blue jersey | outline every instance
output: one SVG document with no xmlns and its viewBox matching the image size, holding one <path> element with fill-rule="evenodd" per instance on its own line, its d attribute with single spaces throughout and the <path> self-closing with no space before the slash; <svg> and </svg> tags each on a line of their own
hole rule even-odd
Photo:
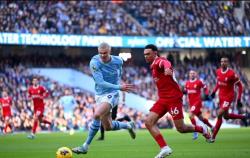
<svg viewBox="0 0 250 158">
<path fill-rule="evenodd" d="M 91 60 L 90 63 L 90 67 L 95 83 L 95 90 L 97 95 L 101 95 L 109 93 L 118 92 L 120 88 L 120 85 L 119 85 L 121 78 L 122 67 L 123 61 L 119 56 L 115 56 L 111 55 L 111 61 L 107 63 L 102 62 L 102 61 L 99 55 L 95 55 Z"/>
<path fill-rule="evenodd" d="M 62 105 L 64 109 L 64 112 L 68 113 L 69 112 L 73 112 L 73 108 L 74 109 L 76 105 L 76 101 L 74 97 L 71 95 L 68 95 L 61 97 L 59 101 L 60 105 Z"/>
</svg>

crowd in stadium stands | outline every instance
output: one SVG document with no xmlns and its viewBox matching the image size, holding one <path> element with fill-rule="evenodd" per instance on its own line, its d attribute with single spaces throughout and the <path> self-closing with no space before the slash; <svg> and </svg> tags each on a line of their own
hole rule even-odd
<svg viewBox="0 0 250 158">
<path fill-rule="evenodd" d="M 233 2 L 227 1 L 222 2 L 220 1 L 189 1 L 185 2 L 179 1 L 155 1 L 153 2 L 149 1 L 142 3 L 138 1 L 131 2 L 120 4 L 137 19 L 139 20 L 143 27 L 150 31 L 153 35 L 179 36 L 205 36 L 209 35 L 214 36 L 226 36 L 241 35 L 245 34 L 249 30 L 245 30 L 244 28 L 238 19 L 234 17 L 234 6 Z"/>
<path fill-rule="evenodd" d="M 243 17 L 243 25 L 246 30 L 248 36 L 250 33 L 250 3 L 245 3 L 244 5 L 244 9 L 245 13 Z"/>
<path fill-rule="evenodd" d="M 32 33 L 44 33 L 77 34 L 98 35 L 96 34 L 115 35 L 144 35 L 143 31 L 136 24 L 130 16 L 124 12 L 124 10 L 109 1 L 38 1 L 26 1 L 28 2 L 20 1 L 0 1 L 0 10 L 1 20 L 0 31 L 9 32 Z"/>
<path fill-rule="evenodd" d="M 19 1 L 0 1 L 0 32 L 7 32 L 34 33 L 48 33 L 71 34 L 102 35 L 150 35 L 183 36 L 205 36 L 209 35 L 214 36 L 237 36 L 250 34 L 249 13 L 249 3 L 245 1 L 245 6 L 243 10 L 245 12 L 243 22 L 239 21 L 235 16 L 234 9 L 239 7 L 232 1 L 146 1 L 142 3 L 140 1 L 124 1 L 118 4 L 111 1 L 33 1 L 29 2 Z"/>
<path fill-rule="evenodd" d="M 30 58 L 26 57 L 14 59 L 15 58 L 1 60 L 0 65 L 0 90 L 4 89 L 8 89 L 10 95 L 13 99 L 13 119 L 15 130 L 29 130 L 32 125 L 32 110 L 33 106 L 27 97 L 27 88 L 30 84 L 32 76 L 27 70 L 28 67 L 45 66 L 50 67 L 58 66 L 56 67 L 64 66 L 76 68 L 89 75 L 90 73 L 87 63 L 81 63 L 83 60 L 76 62 L 70 62 L 66 63 L 59 60 L 57 62 L 50 59 L 35 56 L 41 61 L 36 63 L 37 60 L 30 60 Z M 83 90 L 76 87 L 75 88 L 62 85 L 52 80 L 41 76 L 39 82 L 49 90 L 50 94 L 46 101 L 46 112 L 48 119 L 53 121 L 53 126 L 51 127 L 42 126 L 42 128 L 46 129 L 48 128 L 54 131 L 60 130 L 64 130 L 72 126 L 76 129 L 86 130 L 93 114 L 93 107 L 96 106 L 93 95 Z M 192 69 L 197 71 L 201 79 L 205 81 L 211 91 L 215 84 L 215 76 L 214 72 L 217 67 L 214 62 L 219 63 L 211 56 L 206 59 L 202 58 L 191 58 L 185 57 L 183 61 L 178 60 L 172 61 L 175 66 L 175 70 L 176 77 L 180 85 L 183 86 L 185 81 L 188 79 L 188 71 Z M 135 84 L 138 87 L 136 93 L 148 99 L 156 100 L 157 97 L 155 85 L 151 77 L 150 72 L 147 67 L 139 67 L 135 65 L 127 65 L 124 67 L 123 78 L 122 76 L 123 81 Z M 73 119 L 65 120 L 63 108 L 58 103 L 58 99 L 63 95 L 65 88 L 70 88 L 73 93 L 77 103 L 73 113 Z M 244 86 L 243 102 L 245 106 L 243 108 L 235 107 L 234 110 L 240 113 L 250 113 L 250 95 L 249 82 L 246 77 L 236 65 L 232 64 L 233 69 L 238 73 Z M 144 122 L 145 114 L 128 107 L 121 104 L 118 111 L 118 117 L 127 114 L 135 120 L 138 128 L 145 128 Z M 216 118 L 218 107 L 218 98 L 213 101 L 205 101 L 204 104 L 205 117 L 210 118 Z M 159 123 L 159 127 L 172 127 L 172 123 L 167 115 Z M 184 109 L 188 111 L 188 107 L 185 95 L 184 97 Z M 0 128 L 2 128 L 3 124 L 1 116 L 0 117 Z M 242 124 L 238 119 L 232 123 Z"/>
</svg>

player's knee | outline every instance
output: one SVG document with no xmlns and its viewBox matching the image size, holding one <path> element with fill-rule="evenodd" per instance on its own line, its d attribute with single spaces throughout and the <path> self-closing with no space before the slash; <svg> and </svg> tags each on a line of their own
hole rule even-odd
<svg viewBox="0 0 250 158">
<path fill-rule="evenodd" d="M 93 117 L 94 117 L 95 120 L 100 120 L 101 116 L 99 113 L 95 113 Z"/>
<path fill-rule="evenodd" d="M 223 115 L 224 119 L 228 120 L 229 119 L 228 115 L 224 115 L 224 117 Z"/>
<path fill-rule="evenodd" d="M 147 129 L 151 128 L 153 126 L 153 122 L 149 119 L 146 119 L 145 121 L 145 125 Z"/>
<path fill-rule="evenodd" d="M 190 119 L 193 119 L 194 117 L 193 113 L 192 115 L 191 113 L 189 116 Z"/>
<path fill-rule="evenodd" d="M 221 119 L 222 119 L 223 115 L 224 114 L 218 114 L 218 118 Z"/>
</svg>

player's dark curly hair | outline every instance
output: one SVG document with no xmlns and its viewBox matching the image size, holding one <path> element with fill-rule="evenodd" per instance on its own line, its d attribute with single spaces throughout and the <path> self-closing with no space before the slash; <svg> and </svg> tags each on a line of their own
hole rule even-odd
<svg viewBox="0 0 250 158">
<path fill-rule="evenodd" d="M 144 49 L 150 49 L 154 51 L 158 51 L 158 50 L 157 46 L 156 46 L 152 44 L 147 44 L 149 45 L 146 45 Z"/>
</svg>

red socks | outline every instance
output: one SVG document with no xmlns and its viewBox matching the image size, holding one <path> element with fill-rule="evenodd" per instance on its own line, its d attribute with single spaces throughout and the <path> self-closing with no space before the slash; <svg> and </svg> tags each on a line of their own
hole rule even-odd
<svg viewBox="0 0 250 158">
<path fill-rule="evenodd" d="M 38 120 L 34 120 L 34 123 L 32 129 L 32 133 L 35 134 L 36 132 L 36 130 L 38 126 L 39 121 Z M 51 122 L 45 119 L 42 120 L 43 123 L 51 125 Z"/>
<path fill-rule="evenodd" d="M 155 137 L 154 138 L 156 142 L 157 142 L 160 147 L 160 148 L 164 148 L 162 147 L 167 146 L 167 144 L 162 135 L 160 134 L 159 134 Z"/>
<path fill-rule="evenodd" d="M 216 136 L 221 126 L 222 122 L 222 118 L 218 118 L 218 119 L 214 128 L 214 130 L 212 138 L 215 139 Z"/>
<path fill-rule="evenodd" d="M 229 119 L 244 119 L 246 117 L 244 115 L 238 114 L 229 113 L 228 115 L 227 115 Z"/>
<path fill-rule="evenodd" d="M 194 117 L 189 119 L 191 120 L 191 123 L 195 126 L 196 126 L 196 122 Z"/>
<path fill-rule="evenodd" d="M 45 119 L 42 120 L 43 123 L 51 125 L 51 122 Z"/>
<path fill-rule="evenodd" d="M 32 133 L 35 134 L 36 132 L 36 131 L 38 124 L 38 120 L 34 120 L 34 123 L 32 129 Z"/>
<path fill-rule="evenodd" d="M 195 132 L 203 133 L 203 128 L 200 126 L 195 126 Z"/>
<path fill-rule="evenodd" d="M 212 128 L 212 126 L 208 120 L 209 119 L 203 118 L 202 122 L 204 123 L 211 128 Z"/>
</svg>

